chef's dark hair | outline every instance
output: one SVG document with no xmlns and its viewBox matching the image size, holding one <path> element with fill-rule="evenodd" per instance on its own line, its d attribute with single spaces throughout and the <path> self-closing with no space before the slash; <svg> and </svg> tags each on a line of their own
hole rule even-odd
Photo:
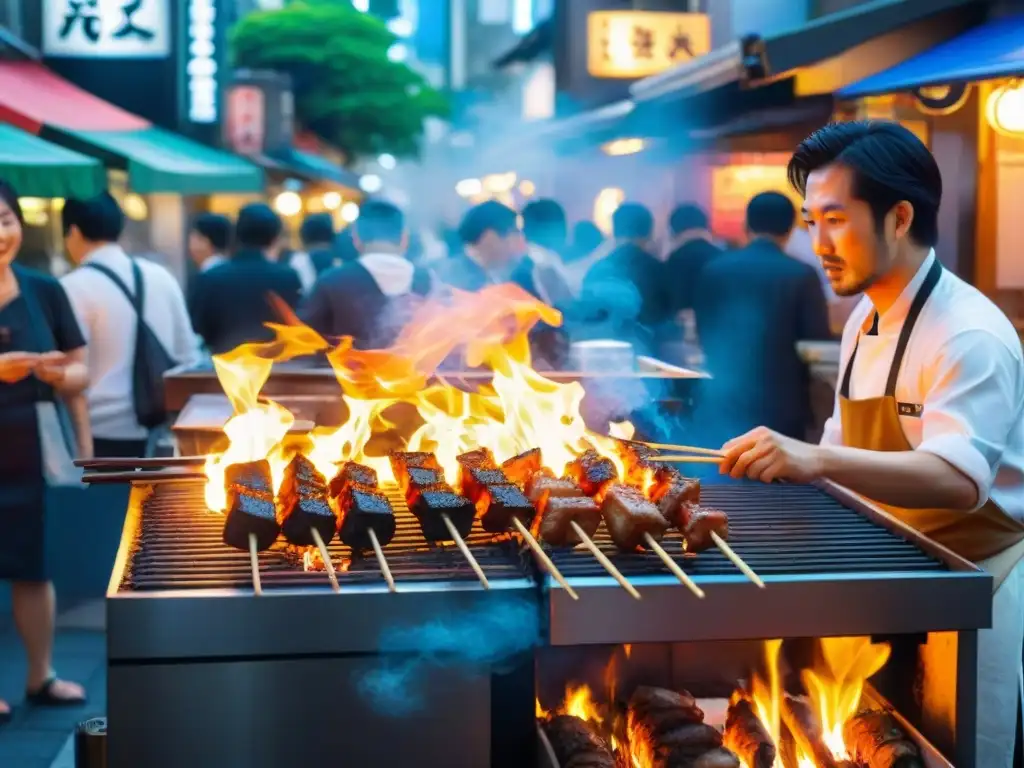
<svg viewBox="0 0 1024 768">
<path fill-rule="evenodd" d="M 389 202 L 377 200 L 371 200 L 364 203 L 360 209 L 359 216 L 356 220 L 354 234 L 362 243 L 387 243 L 400 246 L 405 230 L 405 218 L 403 212 L 396 206 Z"/>
<path fill-rule="evenodd" d="M 938 213 L 942 192 L 941 174 L 932 154 L 916 135 L 898 123 L 878 120 L 831 123 L 814 132 L 798 146 L 788 165 L 788 180 L 802 195 L 806 193 L 806 182 L 809 174 L 828 165 L 839 164 L 849 168 L 853 174 L 853 196 L 869 205 L 879 231 L 886 214 L 900 201 L 907 201 L 913 206 L 914 215 L 909 234 L 916 243 L 925 247 L 933 247 L 938 239 Z"/>
<path fill-rule="evenodd" d="M 24 227 L 24 219 L 17 192 L 9 183 L 4 180 L 0 179 L 0 198 L 14 214 L 19 223 Z"/>
<path fill-rule="evenodd" d="M 458 230 L 461 241 L 468 245 L 476 245 L 488 231 L 493 231 L 500 237 L 504 237 L 518 230 L 518 215 L 514 210 L 495 200 L 489 200 L 473 207 L 464 215 Z"/>
<path fill-rule="evenodd" d="M 283 230 L 283 224 L 281 219 L 266 203 L 252 203 L 243 207 L 238 214 L 235 230 L 235 237 L 237 245 L 243 248 L 262 250 L 272 247 L 280 236 Z"/>
<path fill-rule="evenodd" d="M 94 243 L 114 243 L 121 237 L 125 224 L 125 216 L 118 202 L 106 191 L 94 197 L 86 199 L 69 198 L 65 202 L 61 215 L 63 235 L 67 235 L 74 225 L 85 239 Z"/>
<path fill-rule="evenodd" d="M 654 219 L 650 210 L 642 204 L 627 202 L 620 205 L 612 215 L 612 227 L 614 237 L 621 239 L 645 239 L 652 236 L 654 228 Z"/>
</svg>

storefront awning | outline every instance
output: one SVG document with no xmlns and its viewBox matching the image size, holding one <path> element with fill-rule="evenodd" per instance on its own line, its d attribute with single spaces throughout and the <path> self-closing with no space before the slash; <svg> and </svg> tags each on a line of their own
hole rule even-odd
<svg viewBox="0 0 1024 768">
<path fill-rule="evenodd" d="M 107 165 L 127 171 L 130 189 L 138 194 L 165 193 L 184 195 L 199 195 L 223 193 L 257 193 L 263 191 L 263 172 L 259 167 L 237 156 L 218 150 L 156 127 L 150 127 L 141 130 L 119 131 L 77 130 L 60 132 L 61 143 L 102 160 Z"/>
<path fill-rule="evenodd" d="M 891 68 L 875 74 L 841 89 L 836 95 L 841 98 L 850 99 L 880 94 L 912 90 L 923 86 L 946 85 L 1024 75 L 1024 14 L 991 21 L 909 59 Z"/>
<path fill-rule="evenodd" d="M 329 182 L 354 191 L 359 191 L 359 175 L 321 156 L 299 150 L 293 147 L 272 153 L 269 158 L 273 163 L 277 164 L 286 172 L 310 181 L 322 181 Z"/>
<path fill-rule="evenodd" d="M 148 127 L 148 122 L 80 88 L 35 62 L 25 61 L 0 61 L 0 122 L 9 123 L 31 133 L 38 134 L 43 126 L 61 129 L 88 131 L 131 131 Z"/>
<path fill-rule="evenodd" d="M 106 176 L 103 167 L 97 160 L 46 141 L 10 125 L 0 124 L 0 177 L 10 183 L 20 196 L 48 198 L 90 197 L 106 188 Z"/>
</svg>

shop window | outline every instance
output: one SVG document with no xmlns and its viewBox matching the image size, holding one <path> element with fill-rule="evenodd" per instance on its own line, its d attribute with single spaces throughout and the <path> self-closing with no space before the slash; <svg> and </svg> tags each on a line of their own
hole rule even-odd
<svg viewBox="0 0 1024 768">
<path fill-rule="evenodd" d="M 745 212 L 750 199 L 761 192 L 772 191 L 780 192 L 790 197 L 798 209 L 803 201 L 788 183 L 785 160 L 778 162 L 767 162 L 769 156 L 764 156 L 762 163 L 736 164 L 714 167 L 711 171 L 711 229 L 717 237 L 739 243 L 745 241 Z"/>
</svg>

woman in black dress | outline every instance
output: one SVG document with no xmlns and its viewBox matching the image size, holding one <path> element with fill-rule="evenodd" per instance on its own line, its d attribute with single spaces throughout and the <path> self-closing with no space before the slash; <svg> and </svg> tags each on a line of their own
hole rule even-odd
<svg viewBox="0 0 1024 768">
<path fill-rule="evenodd" d="M 38 403 L 52 402 L 63 407 L 63 401 L 81 394 L 86 385 L 85 343 L 66 294 L 54 278 L 12 264 L 22 242 L 23 220 L 16 192 L 0 180 L 0 437 L 0 579 L 10 581 L 15 624 L 28 654 L 27 702 L 45 707 L 84 703 L 86 693 L 79 685 L 57 679 L 51 667 L 56 596 L 47 575 L 44 551 L 44 496 L 46 490 Z M 88 430 L 79 430 L 77 453 L 88 453 Z M 0 725 L 10 719 L 10 706 L 0 699 Z"/>
</svg>

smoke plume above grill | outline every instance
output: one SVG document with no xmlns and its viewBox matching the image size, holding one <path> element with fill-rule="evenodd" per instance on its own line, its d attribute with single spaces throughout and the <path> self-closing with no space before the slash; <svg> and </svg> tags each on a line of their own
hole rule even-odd
<svg viewBox="0 0 1024 768">
<path fill-rule="evenodd" d="M 430 672 L 441 670 L 455 674 L 502 667 L 519 654 L 534 647 L 540 640 L 540 621 L 536 606 L 526 601 L 513 598 L 504 599 L 491 594 L 487 605 L 415 625 L 394 627 L 383 632 L 379 646 L 383 660 L 380 666 L 356 677 L 356 687 L 377 714 L 398 717 L 410 716 L 425 707 L 425 686 Z"/>
</svg>

